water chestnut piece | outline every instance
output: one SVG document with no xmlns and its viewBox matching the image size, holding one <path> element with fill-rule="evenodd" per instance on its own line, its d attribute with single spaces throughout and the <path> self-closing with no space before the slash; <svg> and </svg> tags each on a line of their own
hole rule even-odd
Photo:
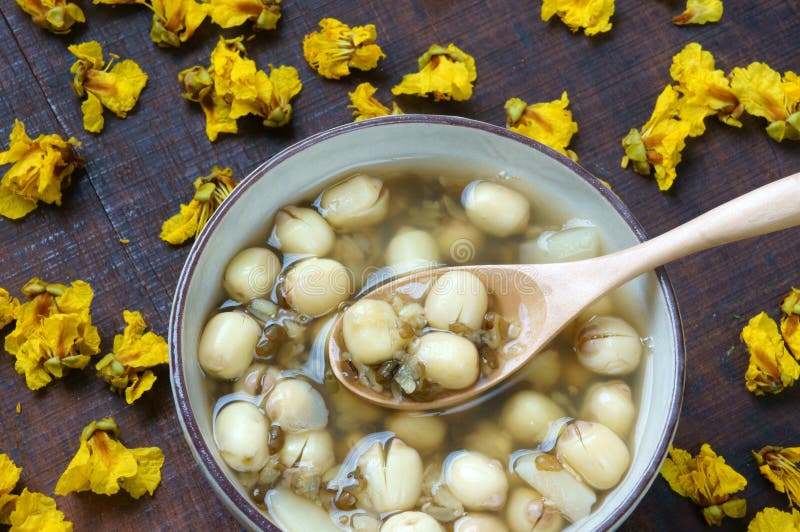
<svg viewBox="0 0 800 532">
<path fill-rule="evenodd" d="M 518 459 L 514 465 L 514 470 L 520 477 L 545 498 L 552 502 L 569 521 L 574 522 L 590 514 L 592 507 L 596 501 L 596 496 L 593 490 L 587 486 L 562 466 L 556 457 L 545 453 L 533 452 Z"/>
</svg>

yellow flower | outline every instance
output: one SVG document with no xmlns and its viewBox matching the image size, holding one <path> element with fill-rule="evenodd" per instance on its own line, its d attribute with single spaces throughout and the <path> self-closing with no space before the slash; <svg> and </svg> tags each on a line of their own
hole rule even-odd
<svg viewBox="0 0 800 532">
<path fill-rule="evenodd" d="M 211 17 L 213 22 L 223 28 L 230 28 L 241 25 L 249 20 L 254 22 L 254 30 L 271 30 L 276 28 L 278 22 L 281 17 L 280 0 L 210 0 Z"/>
<path fill-rule="evenodd" d="M 178 78 L 184 89 L 183 98 L 200 103 L 206 117 L 206 134 L 211 141 L 215 141 L 220 132 L 237 133 L 236 119 L 247 114 L 254 114 L 261 117 L 264 126 L 277 127 L 287 124 L 291 118 L 292 109 L 290 101 L 302 89 L 297 70 L 290 66 L 270 67 L 270 75 L 256 68 L 255 62 L 247 58 L 242 37 L 231 39 L 221 38 L 211 55 L 211 66 L 207 69 L 201 66 L 192 67 L 179 73 Z"/>
<path fill-rule="evenodd" d="M 743 111 L 743 107 L 730 87 L 730 83 L 723 71 L 715 69 L 715 61 L 711 53 L 703 50 L 699 43 L 690 43 L 680 52 L 674 56 L 670 72 L 671 76 L 678 84 L 675 88 L 681 95 L 679 114 L 683 120 L 688 121 L 692 126 L 691 136 L 697 136 L 705 132 L 704 117 L 717 114 L 719 119 L 729 125 L 741 127 L 741 123 L 738 119 Z"/>
<path fill-rule="evenodd" d="M 578 124 L 573 121 L 571 112 L 568 108 L 569 100 L 566 92 L 563 92 L 560 99 L 545 103 L 538 103 L 530 105 L 518 98 L 511 98 L 505 103 L 506 118 L 507 116 L 506 126 L 511 130 L 534 139 L 577 161 L 578 158 L 574 151 L 567 149 L 573 135 L 578 132 Z"/>
<path fill-rule="evenodd" d="M 439 45 L 433 45 L 419 59 L 419 73 L 405 74 L 400 84 L 391 89 L 394 95 L 411 94 L 424 97 L 432 93 L 435 101 L 448 100 L 464 101 L 471 97 L 473 88 L 472 83 L 476 80 L 477 76 L 474 58 L 461 50 L 451 43 L 446 48 Z"/>
<path fill-rule="evenodd" d="M 724 517 L 743 518 L 746 512 L 746 500 L 730 496 L 744 489 L 747 484 L 746 479 L 727 464 L 723 458 L 715 453 L 708 444 L 703 444 L 697 456 L 693 457 L 685 450 L 670 447 L 669 455 L 661 469 L 661 475 L 675 492 L 682 496 L 690 498 L 694 503 L 702 507 L 704 517 L 709 525 L 720 525 Z"/>
<path fill-rule="evenodd" d="M 0 524 L 11 525 L 10 532 L 37 532 L 41 531 L 56 532 L 62 531 L 71 532 L 73 528 L 72 522 L 64 521 L 64 514 L 57 510 L 55 501 L 51 498 L 39 493 L 33 493 L 24 488 L 20 495 L 10 494 L 19 480 L 22 469 L 17 467 L 7 455 L 0 453 Z"/>
<path fill-rule="evenodd" d="M 692 123 L 679 118 L 679 93 L 671 86 L 667 86 L 658 98 L 652 116 L 641 130 L 632 129 L 622 142 L 625 152 L 622 162 L 623 169 L 631 162 L 634 170 L 643 175 L 649 175 L 653 169 L 660 190 L 665 191 L 671 187 L 676 177 L 676 166 L 681 160 L 681 152 L 685 145 L 685 140 L 690 134 L 693 128 Z"/>
<path fill-rule="evenodd" d="M 91 133 L 99 133 L 104 127 L 103 107 L 107 108 L 121 118 L 125 118 L 127 114 L 135 105 L 148 80 L 147 76 L 134 61 L 127 59 L 114 64 L 113 58 L 106 64 L 103 58 L 102 48 L 97 41 L 91 41 L 76 45 L 69 45 L 68 50 L 79 59 L 72 65 L 70 72 L 74 74 L 72 85 L 74 91 L 80 97 L 88 97 L 81 105 L 84 128 Z"/>
<path fill-rule="evenodd" d="M 20 304 L 18 299 L 11 297 L 9 293 L 4 289 L 0 287 L 0 329 L 4 328 L 8 324 L 15 320 Z"/>
<path fill-rule="evenodd" d="M 62 190 L 68 187 L 75 169 L 82 167 L 84 161 L 74 153 L 72 146 L 81 146 L 73 137 L 66 141 L 56 134 L 40 135 L 35 139 L 31 139 L 26 133 L 24 124 L 17 119 L 10 135 L 10 145 L 8 150 L 0 153 L 0 164 L 13 164 L 0 181 L 0 215 L 13 219 L 21 218 L 36 208 L 38 201 L 57 205 L 61 204 Z"/>
<path fill-rule="evenodd" d="M 79 450 L 57 482 L 54 494 L 59 495 L 90 490 L 95 493 L 109 495 L 117 493 L 121 488 L 137 499 L 146 492 L 152 495 L 161 480 L 160 471 L 164 461 L 163 453 L 156 447 L 129 449 L 119 442 L 119 428 L 111 417 L 92 422 L 82 431 Z"/>
<path fill-rule="evenodd" d="M 800 507 L 800 447 L 779 447 L 767 446 L 756 452 L 752 452 L 759 466 L 760 471 L 764 477 L 771 481 L 778 492 L 786 494 L 791 505 Z"/>
<path fill-rule="evenodd" d="M 766 129 L 768 134 L 775 140 L 780 142 L 784 139 L 800 140 L 800 78 L 793 72 L 786 72 L 783 77 L 764 63 L 752 63 L 746 68 L 734 68 L 731 74 L 731 87 L 744 106 L 745 111 L 752 115 L 765 118 L 769 123 Z"/>
<path fill-rule="evenodd" d="M 723 14 L 723 4 L 722 0 L 687 0 L 687 4 L 683 13 L 677 16 L 672 19 L 673 23 L 677 25 L 696 24 L 700 25 L 708 23 L 718 22 L 721 18 Z"/>
<path fill-rule="evenodd" d="M 750 359 L 745 375 L 746 388 L 757 395 L 762 395 L 766 393 L 779 393 L 785 388 L 792 385 L 800 376 L 800 365 L 791 355 L 787 349 L 780 334 L 776 323 L 764 311 L 750 320 L 741 333 L 741 339 L 745 343 L 750 354 Z"/>
<path fill-rule="evenodd" d="M 18 496 L 10 493 L 15 487 L 19 479 L 22 469 L 16 466 L 12 460 L 5 454 L 0 454 L 0 524 L 10 525 L 9 519 L 9 515 L 13 509 L 13 504 Z"/>
<path fill-rule="evenodd" d="M 781 309 L 783 314 L 781 320 L 781 331 L 784 341 L 795 357 L 800 360 L 800 290 L 792 287 L 792 291 L 781 301 Z"/>
<path fill-rule="evenodd" d="M 34 24 L 51 32 L 57 34 L 67 34 L 75 23 L 81 23 L 85 22 L 85 16 L 80 7 L 75 4 L 62 0 L 16 0 L 21 9 L 32 17 Z"/>
<path fill-rule="evenodd" d="M 122 335 L 116 335 L 114 339 L 113 352 L 108 354 L 96 364 L 97 374 L 110 384 L 112 390 L 119 393 L 124 390 L 127 404 L 131 404 L 154 385 L 156 378 L 152 371 L 148 369 L 160 364 L 168 363 L 168 347 L 166 341 L 161 337 L 152 332 L 145 333 L 146 325 L 141 313 L 124 310 L 123 315 L 127 325 Z"/>
<path fill-rule="evenodd" d="M 27 386 L 33 391 L 48 384 L 54 378 L 62 378 L 65 368 L 84 369 L 91 357 L 99 352 L 100 339 L 97 330 L 92 324 L 90 309 L 93 293 L 91 287 L 83 281 L 74 281 L 70 287 L 59 284 L 49 284 L 37 278 L 33 278 L 22 288 L 22 292 L 32 300 L 19 306 L 15 329 L 5 337 L 5 350 L 16 358 L 15 368 L 18 373 L 25 375 Z"/>
<path fill-rule="evenodd" d="M 160 237 L 161 239 L 174 245 L 179 245 L 191 238 L 196 238 L 203 228 L 208 219 L 230 193 L 236 185 L 232 178 L 232 170 L 228 168 L 222 168 L 214 166 L 210 175 L 196 179 L 193 183 L 195 194 L 189 205 L 180 205 L 180 212 L 167 220 L 162 225 Z"/>
<path fill-rule="evenodd" d="M 403 114 L 403 112 L 393 100 L 391 110 L 376 100 L 373 96 L 377 89 L 367 81 L 358 85 L 353 92 L 348 93 L 352 104 L 347 107 L 354 109 L 353 114 L 356 122 L 371 118 L 382 116 Z"/>
<path fill-rule="evenodd" d="M 755 516 L 748 525 L 747 532 L 795 532 L 800 529 L 800 513 L 793 509 L 790 513 L 779 510 L 775 508 L 768 507 L 763 510 L 755 515 Z"/>
<path fill-rule="evenodd" d="M 41 493 L 30 492 L 26 487 L 16 499 L 14 509 L 9 515 L 10 532 L 73 532 L 73 523 L 64 520 L 64 514 L 57 509 L 55 500 Z"/>
<path fill-rule="evenodd" d="M 541 11 L 541 17 L 543 21 L 548 21 L 555 15 L 574 32 L 583 28 L 585 35 L 590 36 L 609 31 L 612 27 L 610 20 L 615 10 L 614 0 L 543 0 Z"/>
<path fill-rule="evenodd" d="M 181 43 L 190 39 L 209 13 L 210 5 L 203 3 L 198 3 L 194 0 L 93 0 L 94 4 L 116 5 L 121 4 L 138 4 L 148 7 L 153 13 L 150 35 L 153 42 L 162 47 L 179 47 Z"/>
<path fill-rule="evenodd" d="M 351 27 L 333 18 L 324 18 L 319 23 L 321 31 L 313 32 L 305 36 L 303 43 L 303 55 L 311 67 L 324 77 L 331 79 L 339 79 L 350 74 L 350 68 L 356 68 L 362 70 L 370 70 L 376 67 L 379 59 L 386 57 L 380 47 L 374 43 L 377 37 L 376 27 L 372 24 Z"/>
</svg>

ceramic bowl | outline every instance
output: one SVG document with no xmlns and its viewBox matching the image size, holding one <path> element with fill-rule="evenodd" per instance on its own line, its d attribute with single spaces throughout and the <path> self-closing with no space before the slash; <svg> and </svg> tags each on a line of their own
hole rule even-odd
<svg viewBox="0 0 800 532">
<path fill-rule="evenodd" d="M 206 318 L 224 298 L 221 280 L 226 263 L 238 250 L 254 242 L 262 241 L 277 209 L 354 170 L 389 166 L 406 170 L 463 169 L 471 175 L 496 175 L 502 171 L 519 178 L 523 184 L 535 181 L 537 188 L 562 199 L 569 211 L 580 213 L 604 230 L 607 252 L 633 245 L 646 238 L 641 227 L 617 196 L 577 164 L 541 144 L 501 128 L 468 119 L 442 116 L 404 115 L 369 120 L 332 129 L 295 144 L 266 161 L 241 182 L 215 214 L 193 246 L 180 275 L 171 312 L 169 333 L 171 382 L 178 415 L 189 447 L 216 494 L 243 525 L 255 529 L 271 529 L 275 525 L 256 507 L 235 480 L 215 448 L 212 432 L 212 405 L 204 392 L 201 370 L 196 358 L 198 340 Z M 632 462 L 623 480 L 595 506 L 593 513 L 572 527 L 587 530 L 605 530 L 619 525 L 632 511 L 655 479 L 671 442 L 678 420 L 684 380 L 684 344 L 681 324 L 672 289 L 663 269 L 641 276 L 627 285 L 647 321 L 644 326 L 651 348 L 641 367 L 640 405 L 636 427 L 631 438 Z"/>
</svg>

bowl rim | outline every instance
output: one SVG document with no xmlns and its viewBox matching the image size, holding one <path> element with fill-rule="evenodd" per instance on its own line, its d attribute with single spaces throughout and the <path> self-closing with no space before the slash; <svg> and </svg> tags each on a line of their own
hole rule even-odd
<svg viewBox="0 0 800 532">
<path fill-rule="evenodd" d="M 629 209 L 616 194 L 580 165 L 564 155 L 530 138 L 495 125 L 468 118 L 445 115 L 406 114 L 385 116 L 342 125 L 314 134 L 287 147 L 259 165 L 242 180 L 212 216 L 191 248 L 180 273 L 170 312 L 168 328 L 170 380 L 174 403 L 185 439 L 195 460 L 223 503 L 229 500 L 240 513 L 234 517 L 248 519 L 248 526 L 273 531 L 279 530 L 251 501 L 242 496 L 213 457 L 191 408 L 186 382 L 183 376 L 181 326 L 183 322 L 186 294 L 197 263 L 220 219 L 235 206 L 238 199 L 258 180 L 268 174 L 269 170 L 312 145 L 355 130 L 395 124 L 432 124 L 462 127 L 492 134 L 523 144 L 559 162 L 594 187 L 624 220 L 639 241 L 647 240 L 645 231 Z M 667 307 L 673 337 L 677 371 L 672 384 L 673 392 L 666 425 L 663 430 L 655 453 L 646 467 L 644 475 L 638 480 L 630 494 L 599 525 L 601 529 L 616 528 L 630 515 L 656 478 L 676 432 L 682 403 L 686 366 L 685 340 L 682 322 L 673 287 L 664 268 L 659 266 L 654 272 Z"/>
</svg>

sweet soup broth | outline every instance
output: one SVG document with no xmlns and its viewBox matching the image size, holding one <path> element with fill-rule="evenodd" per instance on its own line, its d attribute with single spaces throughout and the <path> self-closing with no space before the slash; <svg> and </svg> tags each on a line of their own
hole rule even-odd
<svg viewBox="0 0 800 532">
<path fill-rule="evenodd" d="M 595 303 L 515 377 L 477 401 L 443 412 L 412 414 L 382 409 L 357 399 L 333 378 L 323 352 L 329 326 L 338 313 L 353 310 L 359 292 L 382 278 L 434 264 L 457 265 L 565 261 L 597 256 L 605 251 L 602 228 L 560 208 L 558 198 L 545 197 L 506 176 L 439 176 L 369 170 L 369 175 L 356 173 L 279 211 L 262 241 L 232 257 L 223 281 L 229 297 L 206 324 L 197 350 L 213 410 L 214 436 L 220 454 L 253 502 L 285 530 L 308 530 L 440 530 L 560 530 L 588 515 L 623 478 L 629 464 L 639 392 L 639 359 L 647 354 L 642 313 L 623 288 Z M 450 326 L 431 327 L 434 312 L 425 299 L 390 301 L 379 311 L 366 312 L 369 327 L 351 335 L 347 346 L 369 355 L 358 367 L 363 381 L 395 394 L 411 381 L 428 394 L 469 385 L 492 371 L 491 351 L 513 336 L 515 316 L 495 316 L 490 292 L 486 305 L 467 317 L 467 300 Z M 445 340 L 462 342 L 443 374 L 421 358 L 420 339 L 435 332 Z M 489 326 L 504 330 L 491 347 L 480 343 Z M 474 343 L 478 361 L 457 358 L 468 343 Z M 399 336 L 389 338 L 379 313 L 385 312 Z M 475 362 L 465 380 L 450 378 Z M 410 381 L 397 375 L 415 367 Z"/>
</svg>

